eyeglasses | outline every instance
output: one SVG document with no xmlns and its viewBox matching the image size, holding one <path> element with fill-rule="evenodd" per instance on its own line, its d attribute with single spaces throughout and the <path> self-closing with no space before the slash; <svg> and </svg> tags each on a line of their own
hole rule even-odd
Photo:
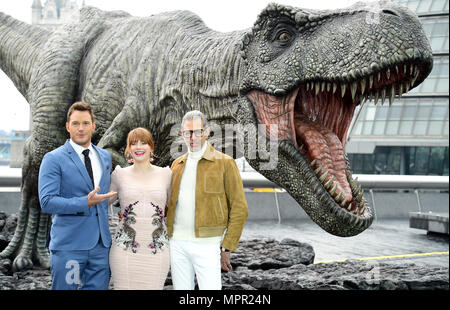
<svg viewBox="0 0 450 310">
<path fill-rule="evenodd" d="M 190 138 L 194 133 L 195 137 L 201 137 L 203 135 L 204 131 L 203 127 L 202 129 L 190 130 L 183 130 L 182 133 L 183 137 L 188 138 Z"/>
</svg>

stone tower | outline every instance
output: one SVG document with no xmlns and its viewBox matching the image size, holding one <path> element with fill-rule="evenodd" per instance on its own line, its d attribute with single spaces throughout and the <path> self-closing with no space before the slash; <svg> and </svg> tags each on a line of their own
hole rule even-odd
<svg viewBox="0 0 450 310">
<path fill-rule="evenodd" d="M 40 0 L 33 0 L 32 9 L 32 24 L 39 24 L 41 20 L 42 16 L 42 8 L 43 8 Z"/>
<path fill-rule="evenodd" d="M 76 0 L 46 0 L 43 6 L 40 0 L 33 0 L 32 9 L 32 23 L 40 26 L 49 30 L 55 30 L 58 26 L 67 22 L 72 18 L 77 16 L 79 13 L 79 7 Z M 83 6 L 86 4 L 83 0 Z"/>
</svg>

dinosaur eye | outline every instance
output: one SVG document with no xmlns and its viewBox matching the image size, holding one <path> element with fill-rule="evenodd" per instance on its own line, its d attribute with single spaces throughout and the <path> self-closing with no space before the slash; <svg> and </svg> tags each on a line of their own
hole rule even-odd
<svg viewBox="0 0 450 310">
<path fill-rule="evenodd" d="M 292 36 L 290 33 L 286 32 L 282 32 L 278 37 L 278 40 L 282 42 L 285 42 L 290 40 Z"/>
</svg>

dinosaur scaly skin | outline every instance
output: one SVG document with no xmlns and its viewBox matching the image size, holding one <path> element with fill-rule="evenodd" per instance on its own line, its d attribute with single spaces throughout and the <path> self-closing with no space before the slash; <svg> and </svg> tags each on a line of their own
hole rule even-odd
<svg viewBox="0 0 450 310">
<path fill-rule="evenodd" d="M 333 11 L 313 11 L 271 4 L 260 14 L 253 28 L 229 33 L 220 33 L 207 28 L 197 16 L 187 11 L 176 11 L 143 18 L 133 17 L 124 12 L 104 12 L 90 7 L 82 9 L 79 20 L 50 33 L 17 21 L 0 12 L 0 67 L 7 73 L 30 104 L 32 113 L 32 133 L 25 145 L 22 184 L 22 201 L 16 235 L 0 256 L 15 256 L 13 267 L 19 270 L 32 266 L 32 258 L 38 259 L 41 265 L 48 266 L 48 253 L 44 247 L 50 217 L 40 211 L 37 192 L 38 168 L 44 154 L 63 144 L 67 136 L 64 127 L 68 108 L 75 101 L 82 100 L 92 104 L 97 126 L 92 142 L 110 151 L 115 164 L 127 165 L 122 155 L 128 131 L 139 126 L 148 128 L 154 136 L 156 164 L 162 166 L 170 164 L 183 142 L 176 136 L 182 116 L 189 110 L 200 109 L 212 124 L 214 135 L 210 140 L 216 148 L 232 151 L 234 158 L 244 155 L 249 163 L 269 179 L 287 190 L 316 223 L 330 233 L 340 236 L 353 236 L 363 231 L 373 222 L 372 208 L 363 200 L 361 188 L 352 179 L 344 149 L 347 132 L 355 107 L 368 96 L 392 99 L 421 83 L 432 70 L 431 49 L 417 17 L 406 8 L 387 2 L 371 4 L 356 4 L 350 8 Z M 222 135 L 229 125 L 233 125 L 234 135 Z M 375 23 L 366 19 L 376 10 L 378 18 Z"/>
</svg>

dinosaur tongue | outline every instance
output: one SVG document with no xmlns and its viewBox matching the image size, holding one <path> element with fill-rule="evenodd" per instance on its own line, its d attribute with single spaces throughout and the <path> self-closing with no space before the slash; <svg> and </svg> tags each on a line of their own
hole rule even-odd
<svg viewBox="0 0 450 310">
<path fill-rule="evenodd" d="M 327 171 L 329 172 L 323 182 L 324 184 L 334 176 L 334 180 L 337 187 L 334 193 L 335 196 L 342 192 L 342 200 L 352 201 L 352 196 L 350 186 L 347 180 L 346 173 L 346 167 L 344 153 L 344 148 L 340 140 L 334 132 L 316 122 L 311 121 L 302 112 L 294 111 L 294 120 L 297 143 L 299 146 L 303 144 L 305 148 L 305 152 L 301 152 L 311 161 L 315 160 L 315 165 L 311 168 L 314 170 L 321 166 L 322 168 L 318 174 L 318 177 Z"/>
<path fill-rule="evenodd" d="M 345 104 L 345 100 L 350 101 L 347 96 L 343 98 L 337 94 L 322 92 L 314 94 L 302 85 L 285 96 L 281 97 L 270 95 L 258 90 L 250 91 L 248 96 L 254 107 L 259 124 L 266 125 L 265 135 L 270 139 L 290 140 L 296 143 L 302 154 L 310 163 L 314 161 L 313 170 L 322 167 L 318 174 L 318 178 L 328 171 L 327 177 L 322 181 L 323 185 L 333 177 L 332 187 L 336 186 L 332 196 L 342 195 L 341 200 L 347 199 L 348 203 L 352 198 L 351 189 L 346 176 L 346 169 L 344 149 L 347 132 L 357 103 Z M 275 134 L 271 131 L 272 125 L 277 125 Z"/>
</svg>

